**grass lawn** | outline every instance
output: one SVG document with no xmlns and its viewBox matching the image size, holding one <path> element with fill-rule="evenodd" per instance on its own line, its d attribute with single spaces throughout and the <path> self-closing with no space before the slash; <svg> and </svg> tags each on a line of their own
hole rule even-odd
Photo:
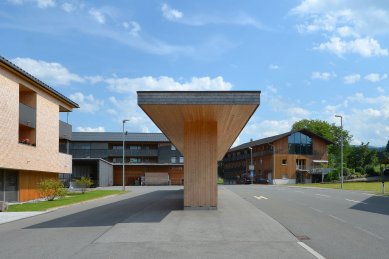
<svg viewBox="0 0 389 259">
<path fill-rule="evenodd" d="M 346 182 L 343 186 L 345 190 L 356 190 L 373 192 L 378 193 L 382 193 L 382 183 L 380 182 Z M 317 183 L 313 184 L 296 184 L 296 186 L 309 187 L 331 188 L 336 189 L 340 189 L 340 183 Z M 389 182 L 385 182 L 385 193 L 389 193 Z"/>
<path fill-rule="evenodd" d="M 57 200 L 51 201 L 42 201 L 29 203 L 10 205 L 7 211 L 10 212 L 14 212 L 37 211 L 44 211 L 53 208 L 73 204 L 78 203 L 89 200 L 100 198 L 105 196 L 122 194 L 127 193 L 127 191 L 111 190 L 97 190 L 88 192 L 84 194 L 78 193 L 70 193 L 66 196 Z"/>
</svg>

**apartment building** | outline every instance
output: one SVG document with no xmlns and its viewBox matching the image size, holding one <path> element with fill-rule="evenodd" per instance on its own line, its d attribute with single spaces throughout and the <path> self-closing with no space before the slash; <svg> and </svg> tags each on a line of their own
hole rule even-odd
<svg viewBox="0 0 389 259">
<path fill-rule="evenodd" d="M 223 160 L 223 170 L 225 182 L 230 184 L 241 183 L 250 183 L 251 181 L 259 183 L 288 184 L 318 182 L 322 181 L 324 176 L 331 170 L 328 166 L 328 155 L 327 148 L 332 142 L 316 134 L 305 129 L 297 131 L 292 131 L 282 134 L 249 142 L 230 149 Z M 253 164 L 253 176 L 250 172 L 250 165 Z"/>
<path fill-rule="evenodd" d="M 0 201 L 25 201 L 40 198 L 37 189 L 37 185 L 42 179 L 53 178 L 58 178 L 58 174 L 72 174 L 72 159 L 70 155 L 59 152 L 59 139 L 70 139 L 72 130 L 70 125 L 59 120 L 61 112 L 71 112 L 73 108 L 78 108 L 78 105 L 38 79 L 34 77 L 4 58 L 0 56 L 0 145 L 2 150 L 0 156 Z"/>
<path fill-rule="evenodd" d="M 72 132 L 72 140 L 68 143 L 63 143 L 62 148 L 63 152 L 69 152 L 73 157 L 73 170 L 72 179 L 76 179 L 83 176 L 91 178 L 95 182 L 95 186 L 122 185 L 123 159 L 123 132 Z M 184 179 L 183 168 L 184 159 L 182 155 L 162 133 L 127 133 L 125 136 L 125 159 L 124 163 L 125 167 L 125 185 L 140 184 L 148 172 L 168 176 L 171 185 L 181 185 Z M 70 181 L 70 175 L 62 175 L 69 178 L 63 181 Z"/>
</svg>

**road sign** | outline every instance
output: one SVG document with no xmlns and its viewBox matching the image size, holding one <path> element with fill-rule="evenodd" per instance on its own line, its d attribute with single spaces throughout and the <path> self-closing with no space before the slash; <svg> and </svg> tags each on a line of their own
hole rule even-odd
<svg viewBox="0 0 389 259">
<path fill-rule="evenodd" d="M 254 171 L 254 165 L 249 165 L 249 169 L 250 171 Z"/>
</svg>

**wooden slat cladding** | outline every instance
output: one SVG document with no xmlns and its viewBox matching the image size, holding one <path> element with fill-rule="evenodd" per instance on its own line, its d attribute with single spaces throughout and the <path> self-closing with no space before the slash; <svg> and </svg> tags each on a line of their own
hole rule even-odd
<svg viewBox="0 0 389 259">
<path fill-rule="evenodd" d="M 40 198 L 40 196 L 38 190 L 38 183 L 43 180 L 52 178 L 53 179 L 58 179 L 58 174 L 52 173 L 39 172 L 29 171 L 20 171 L 19 174 L 19 201 L 22 202 L 26 201 Z"/>
<path fill-rule="evenodd" d="M 183 180 L 184 176 L 183 166 L 152 166 L 130 165 L 125 166 L 125 181 L 126 185 L 133 185 L 136 179 L 142 176 L 145 176 L 145 172 L 167 172 L 171 181 L 171 185 L 182 185 Z M 114 166 L 113 173 L 113 185 L 122 186 L 122 166 Z"/>
<path fill-rule="evenodd" d="M 182 153 L 184 148 L 184 128 L 184 122 L 193 121 L 217 121 L 218 125 L 217 144 L 217 159 L 221 160 L 235 140 L 257 107 L 257 105 L 141 105 L 141 107 L 161 130 Z"/>
<path fill-rule="evenodd" d="M 193 122 L 185 122 L 184 131 L 184 143 L 185 169 L 184 173 L 185 177 L 184 190 L 184 207 L 217 207 L 217 150 L 216 146 L 217 136 L 217 123 L 214 121 L 195 121 Z"/>
</svg>

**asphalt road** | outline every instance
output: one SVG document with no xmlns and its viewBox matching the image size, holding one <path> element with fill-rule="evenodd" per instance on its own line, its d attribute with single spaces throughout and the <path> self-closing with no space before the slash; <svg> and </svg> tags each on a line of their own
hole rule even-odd
<svg viewBox="0 0 389 259">
<path fill-rule="evenodd" d="M 233 185 L 225 187 L 234 192 L 279 222 L 302 241 L 327 258 L 389 258 L 389 197 L 375 196 L 369 193 L 328 189 L 319 189 L 279 186 L 255 185 Z"/>
<path fill-rule="evenodd" d="M 131 187 L 131 193 L 71 206 L 36 216 L 0 225 L 0 257 L 9 259 L 18 258 L 132 258 L 210 258 L 214 259 L 263 258 L 278 258 L 307 259 L 315 258 L 312 252 L 279 223 L 254 206 L 223 186 L 219 188 L 218 210 L 183 210 L 183 187 L 166 186 L 158 187 L 146 186 Z"/>
</svg>

